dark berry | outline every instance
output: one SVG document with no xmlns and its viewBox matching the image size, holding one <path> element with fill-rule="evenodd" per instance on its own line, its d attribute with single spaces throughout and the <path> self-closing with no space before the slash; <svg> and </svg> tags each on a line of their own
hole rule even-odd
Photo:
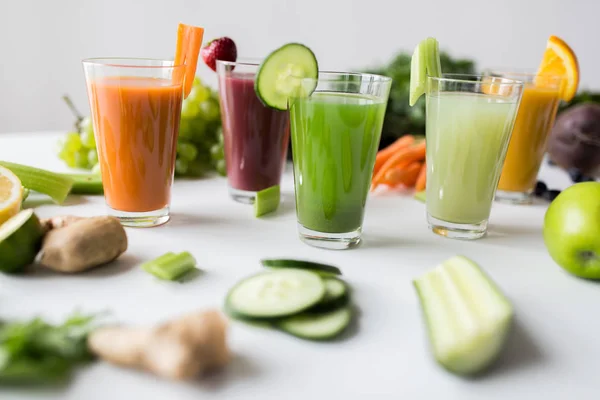
<svg viewBox="0 0 600 400">
<path fill-rule="evenodd" d="M 573 182 L 577 183 L 582 181 L 583 175 L 581 171 L 579 169 L 575 168 L 569 168 L 567 171 L 570 177 Z"/>
<path fill-rule="evenodd" d="M 541 196 L 545 199 L 551 202 L 561 193 L 559 190 L 548 190 Z"/>
<path fill-rule="evenodd" d="M 535 196 L 541 197 L 547 190 L 547 186 L 544 182 L 540 181 L 539 180 L 536 184 L 534 191 Z"/>
</svg>

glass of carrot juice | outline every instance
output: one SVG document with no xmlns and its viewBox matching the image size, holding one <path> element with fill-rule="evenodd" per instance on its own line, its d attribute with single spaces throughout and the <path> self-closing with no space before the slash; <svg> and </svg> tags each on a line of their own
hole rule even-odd
<svg viewBox="0 0 600 400">
<path fill-rule="evenodd" d="M 488 74 L 505 78 L 514 79 L 524 82 L 524 87 L 522 96 L 496 193 L 496 200 L 516 204 L 526 204 L 531 203 L 532 199 L 531 195 L 535 187 L 539 170 L 545 153 L 548 136 L 554 124 L 560 99 L 562 80 L 561 75 L 541 75 L 533 73 L 509 72 L 490 71 Z"/>
<path fill-rule="evenodd" d="M 184 65 L 174 65 L 173 61 L 152 59 L 106 58 L 83 59 L 83 64 L 101 171 L 105 198 L 110 214 L 118 218 L 124 226 L 137 227 L 150 227 L 164 224 L 170 219 L 169 210 L 183 93 Z"/>
</svg>

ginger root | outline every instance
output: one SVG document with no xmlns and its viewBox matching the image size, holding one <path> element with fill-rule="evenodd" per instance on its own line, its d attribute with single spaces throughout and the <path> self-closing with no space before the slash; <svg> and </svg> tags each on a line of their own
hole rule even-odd
<svg viewBox="0 0 600 400">
<path fill-rule="evenodd" d="M 49 232 L 50 230 L 57 229 L 64 227 L 84 218 L 84 217 L 75 216 L 69 215 L 64 216 L 59 216 L 50 218 L 42 219 L 40 221 L 43 229 L 45 233 Z"/>
<path fill-rule="evenodd" d="M 174 380 L 190 380 L 211 369 L 225 366 L 229 362 L 230 354 L 226 340 L 227 321 L 223 314 L 216 310 L 210 310 L 186 315 L 175 320 L 164 323 L 154 328 L 107 327 L 96 330 L 88 337 L 88 346 L 92 352 L 104 360 L 117 365 L 144 370 L 158 376 Z"/>
<path fill-rule="evenodd" d="M 45 226 L 51 228 L 44 237 L 40 254 L 40 264 L 50 269 L 61 272 L 72 273 L 84 271 L 113 261 L 126 251 L 128 243 L 125 231 L 117 218 L 105 216 L 86 218 L 66 216 L 42 221 Z"/>
</svg>

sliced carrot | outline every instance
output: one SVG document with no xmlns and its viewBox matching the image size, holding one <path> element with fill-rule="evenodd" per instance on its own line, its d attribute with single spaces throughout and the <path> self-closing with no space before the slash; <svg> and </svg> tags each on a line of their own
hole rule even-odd
<svg viewBox="0 0 600 400">
<path fill-rule="evenodd" d="M 179 68 L 173 75 L 173 81 L 176 83 L 183 83 L 184 87 L 184 99 L 188 96 L 191 91 L 196 72 L 198 58 L 202 43 L 204 28 L 200 27 L 192 26 L 181 23 L 178 26 L 176 51 L 174 65 L 186 65 L 182 72 Z"/>
<path fill-rule="evenodd" d="M 410 146 L 416 139 L 411 135 L 406 135 L 401 137 L 394 142 L 390 145 L 381 150 L 377 153 L 375 162 L 374 171 L 375 175 L 381 167 L 394 153 L 403 148 Z"/>
<path fill-rule="evenodd" d="M 426 163 L 423 163 L 422 167 L 415 184 L 415 188 L 417 192 L 425 190 L 426 186 L 426 176 L 427 170 Z"/>
<path fill-rule="evenodd" d="M 401 164 L 407 163 L 411 163 L 414 161 L 421 161 L 425 159 L 425 142 L 421 141 L 416 145 L 404 148 L 398 151 L 384 163 L 384 164 L 378 171 L 373 178 L 372 183 L 374 187 L 383 182 L 387 171 Z"/>
<path fill-rule="evenodd" d="M 410 163 L 406 168 L 395 167 L 387 171 L 382 183 L 386 184 L 390 186 L 396 186 L 400 184 L 405 186 L 410 187 L 414 186 L 418 178 L 420 172 L 422 168 L 422 163 L 417 161 Z"/>
</svg>

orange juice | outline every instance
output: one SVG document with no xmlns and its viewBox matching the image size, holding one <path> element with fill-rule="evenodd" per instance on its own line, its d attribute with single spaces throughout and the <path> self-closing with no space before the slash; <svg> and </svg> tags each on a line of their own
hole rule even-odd
<svg viewBox="0 0 600 400">
<path fill-rule="evenodd" d="M 127 212 L 150 212 L 168 207 L 173 176 L 182 99 L 183 89 L 181 84 L 174 84 L 171 79 L 136 77 L 106 77 L 93 80 L 89 84 L 89 94 L 94 122 L 96 140 L 106 200 L 108 205 L 115 210 Z"/>
<path fill-rule="evenodd" d="M 555 119 L 559 102 L 560 91 L 558 85 L 554 87 L 537 87 L 532 82 L 525 86 L 514 126 L 498 187 L 497 197 L 501 199 L 505 196 L 517 201 L 520 195 L 521 200 L 527 200 L 535 185 L 538 173 L 546 148 L 547 139 Z"/>
</svg>

